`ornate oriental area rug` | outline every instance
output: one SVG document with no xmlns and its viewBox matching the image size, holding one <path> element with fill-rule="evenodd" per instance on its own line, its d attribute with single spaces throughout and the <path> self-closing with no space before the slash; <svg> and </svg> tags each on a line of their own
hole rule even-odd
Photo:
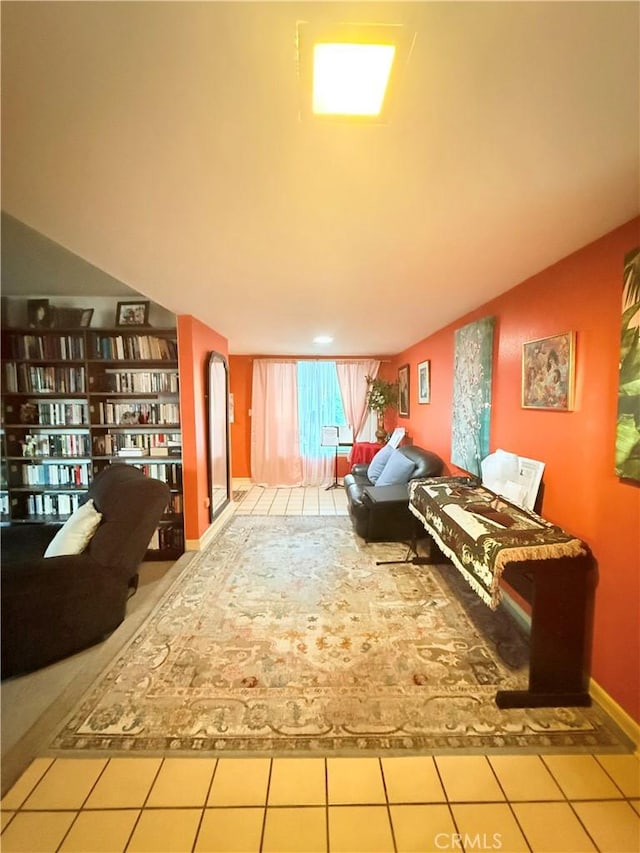
<svg viewBox="0 0 640 853">
<path fill-rule="evenodd" d="M 51 750 L 111 751 L 122 754 L 185 752 L 347 754 L 529 749 L 544 750 L 626 749 L 613 725 L 599 709 L 498 709 L 493 701 L 496 689 L 527 686 L 527 642 L 507 613 L 486 608 L 451 566 L 376 565 L 376 560 L 404 558 L 408 549 L 402 544 L 365 544 L 355 536 L 347 517 L 235 517 L 214 543 L 190 562 L 140 630 L 91 687 L 51 743 Z"/>
</svg>

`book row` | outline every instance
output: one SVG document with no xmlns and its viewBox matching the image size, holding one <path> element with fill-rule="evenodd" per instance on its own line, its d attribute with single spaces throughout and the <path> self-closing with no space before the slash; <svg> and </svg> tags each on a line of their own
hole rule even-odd
<svg viewBox="0 0 640 853">
<path fill-rule="evenodd" d="M 8 339 L 9 354 L 12 358 L 40 360 L 83 360 L 85 356 L 84 338 L 80 335 L 59 334 L 49 333 L 47 334 L 9 334 Z"/>
<path fill-rule="evenodd" d="M 91 452 L 89 436 L 85 433 L 64 433 L 60 434 L 29 434 L 19 439 L 13 434 L 8 434 L 7 438 L 9 455 L 15 455 L 16 445 L 20 447 L 22 457 L 59 457 L 74 458 L 90 456 Z"/>
<path fill-rule="evenodd" d="M 170 361 L 176 361 L 178 356 L 176 341 L 152 335 L 110 335 L 96 334 L 93 345 L 95 349 L 93 354 L 95 358 L 109 360 L 136 360 L 140 359 Z"/>
<path fill-rule="evenodd" d="M 181 451 L 180 445 L 181 439 L 180 433 L 171 434 L 143 433 L 109 433 L 102 436 L 95 436 L 93 440 L 93 449 L 95 456 L 114 455 L 120 451 L 131 450 L 149 451 L 156 448 L 167 449 L 167 456 L 170 450 L 175 449 L 179 455 Z"/>
<path fill-rule="evenodd" d="M 72 486 L 81 487 L 88 487 L 90 478 L 89 469 L 89 463 L 68 465 L 48 464 L 32 464 L 20 465 L 23 485 L 36 486 L 68 487 Z"/>
<path fill-rule="evenodd" d="M 5 407 L 5 414 L 7 422 L 13 425 L 21 424 L 58 427 L 88 425 L 88 408 L 85 402 L 69 402 L 27 401 L 16 406 L 12 403 L 8 403 Z"/>
<path fill-rule="evenodd" d="M 107 369 L 100 378 L 99 386 L 104 392 L 131 393 L 178 393 L 179 389 L 178 371 L 142 371 L 138 370 L 128 371 L 120 371 Z"/>
<path fill-rule="evenodd" d="M 160 464 L 154 463 L 133 463 L 137 467 L 141 469 L 146 476 L 160 480 L 166 483 L 171 487 L 180 489 L 182 486 L 182 466 L 178 463 L 164 463 Z"/>
<path fill-rule="evenodd" d="M 37 494 L 29 495 L 26 502 L 27 517 L 35 519 L 40 516 L 53 516 L 61 519 L 71 514 L 78 508 L 81 495 L 74 492 L 74 494 L 60 494 L 56 495 L 44 494 Z"/>
<path fill-rule="evenodd" d="M 100 424 L 111 425 L 133 425 L 137 424 L 164 425 L 177 425 L 180 420 L 180 411 L 178 403 L 155 403 L 130 401 L 126 403 L 109 401 L 99 403 L 97 410 Z"/>
<path fill-rule="evenodd" d="M 164 526 L 160 526 L 154 533 L 148 546 L 149 550 L 157 550 L 184 551 L 184 538 L 182 529 L 178 527 Z"/>
<path fill-rule="evenodd" d="M 5 374 L 6 385 L 5 392 L 12 393 L 45 393 L 74 394 L 85 393 L 85 372 L 84 367 L 67 367 L 39 366 L 22 363 L 7 362 Z"/>
</svg>

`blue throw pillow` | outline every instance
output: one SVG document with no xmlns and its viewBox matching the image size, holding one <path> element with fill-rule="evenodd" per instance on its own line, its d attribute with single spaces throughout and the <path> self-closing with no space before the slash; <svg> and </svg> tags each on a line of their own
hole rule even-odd
<svg viewBox="0 0 640 853">
<path fill-rule="evenodd" d="M 370 481 L 375 484 L 378 478 L 382 472 L 387 462 L 395 450 L 393 446 L 387 444 L 380 450 L 374 456 L 369 464 L 367 471 L 367 476 Z"/>
<path fill-rule="evenodd" d="M 411 477 L 415 469 L 415 463 L 398 450 L 394 450 L 377 480 L 376 486 L 406 484 Z"/>
</svg>

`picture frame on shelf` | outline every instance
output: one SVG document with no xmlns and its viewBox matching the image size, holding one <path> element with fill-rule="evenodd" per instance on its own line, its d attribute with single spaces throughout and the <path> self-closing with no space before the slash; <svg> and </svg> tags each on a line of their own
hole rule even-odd
<svg viewBox="0 0 640 853">
<path fill-rule="evenodd" d="M 82 309 L 79 325 L 83 328 L 88 328 L 90 326 L 94 311 L 94 308 L 88 309 Z"/>
<path fill-rule="evenodd" d="M 430 403 L 430 360 L 426 360 L 418 364 L 418 404 L 425 404 Z"/>
<path fill-rule="evenodd" d="M 149 301 L 139 300 L 141 301 L 134 301 L 118 302 L 116 310 L 116 327 L 143 327 L 148 325 L 149 309 L 150 305 Z"/>
<path fill-rule="evenodd" d="M 398 372 L 398 415 L 402 417 L 409 417 L 410 403 L 409 369 L 409 363 L 399 367 Z"/>
<path fill-rule="evenodd" d="M 90 323 L 94 309 L 87 309 L 72 307 L 52 308 L 53 319 L 52 326 L 56 328 L 65 329 L 74 329 L 87 327 Z"/>
<path fill-rule="evenodd" d="M 522 349 L 522 408 L 539 409 L 557 411 L 571 411 L 574 403 L 575 371 L 575 332 L 572 331 L 526 342 Z"/>
<path fill-rule="evenodd" d="M 27 323 L 30 328 L 51 328 L 54 320 L 54 315 L 49 299 L 29 299 L 27 302 Z"/>
</svg>

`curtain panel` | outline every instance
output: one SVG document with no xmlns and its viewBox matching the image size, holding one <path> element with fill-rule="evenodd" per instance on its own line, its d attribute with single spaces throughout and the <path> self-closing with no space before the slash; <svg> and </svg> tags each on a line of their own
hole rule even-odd
<svg viewBox="0 0 640 853">
<path fill-rule="evenodd" d="M 368 414 L 366 399 L 368 389 L 367 376 L 376 378 L 380 365 L 380 361 L 371 359 L 358 361 L 336 361 L 336 366 L 347 423 L 353 426 L 354 441 L 358 436 L 366 422 Z"/>
<path fill-rule="evenodd" d="M 302 461 L 299 446 L 297 375 L 297 361 L 280 361 L 256 359 L 253 365 L 251 443 L 251 473 L 253 482 L 270 486 L 298 486 L 302 484 Z"/>
</svg>

